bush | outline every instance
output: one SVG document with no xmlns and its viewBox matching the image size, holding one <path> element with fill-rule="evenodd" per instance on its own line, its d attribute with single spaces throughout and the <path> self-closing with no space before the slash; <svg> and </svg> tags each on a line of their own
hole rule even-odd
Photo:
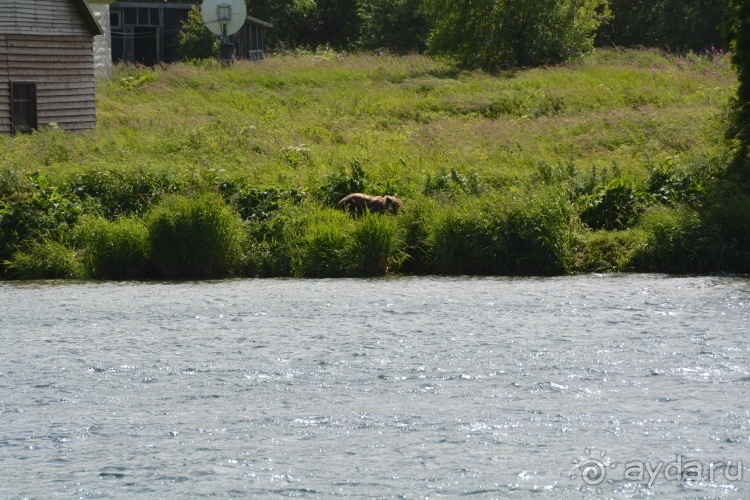
<svg viewBox="0 0 750 500">
<path fill-rule="evenodd" d="M 75 250 L 61 242 L 47 239 L 32 241 L 26 249 L 15 253 L 10 261 L 6 262 L 8 274 L 17 279 L 78 279 L 87 277 L 85 270 Z"/>
<path fill-rule="evenodd" d="M 709 186 L 720 172 L 715 171 L 709 163 L 699 162 L 687 167 L 680 165 L 676 158 L 669 158 L 649 168 L 649 177 L 647 181 L 647 187 L 648 191 L 656 202 L 667 204 L 686 203 L 693 205 L 700 204 L 705 200 L 709 193 Z"/>
<path fill-rule="evenodd" d="M 728 20 L 729 12 L 726 0 L 608 0 L 612 15 L 611 20 L 600 27 L 596 41 L 598 45 L 609 45 L 629 47 L 641 46 L 667 48 L 677 51 L 699 51 L 707 49 L 713 45 L 720 49 L 724 41 L 719 28 Z"/>
<path fill-rule="evenodd" d="M 750 272 L 750 195 L 738 195 L 710 206 L 697 209 L 654 208 L 647 213 L 642 225 L 648 234 L 648 242 L 637 258 L 638 269 L 665 272 L 688 273 L 723 272 L 744 273 Z"/>
<path fill-rule="evenodd" d="M 609 14 L 605 0 L 508 0 L 501 2 L 494 0 L 481 0 L 469 2 L 456 2 L 448 0 L 427 0 L 426 4 L 434 26 L 428 44 L 432 53 L 445 55 L 455 58 L 462 67 L 470 68 L 495 69 L 556 64 L 579 56 L 592 50 L 595 33 L 601 23 Z"/>
<path fill-rule="evenodd" d="M 634 267 L 633 259 L 642 249 L 646 242 L 646 232 L 637 228 L 620 231 L 606 231 L 586 232 L 578 248 L 574 270 L 579 273 L 604 272 L 619 272 L 632 271 Z"/>
<path fill-rule="evenodd" d="M 182 22 L 182 29 L 179 33 L 177 43 L 177 52 L 182 59 L 206 59 L 214 57 L 218 55 L 218 39 L 205 25 L 202 18 L 201 11 L 196 7 L 192 7 L 189 12 L 187 21 Z"/>
<path fill-rule="evenodd" d="M 518 275 L 553 275 L 565 273 L 571 266 L 573 259 L 573 223 L 575 215 L 565 196 L 553 193 L 510 206 L 490 204 L 483 207 L 466 206 L 445 211 L 437 217 L 430 235 L 429 247 L 432 254 L 432 270 L 438 274 Z"/>
<path fill-rule="evenodd" d="M 68 188 L 73 195 L 84 201 L 94 201 L 100 205 L 102 215 L 111 220 L 121 216 L 140 215 L 146 212 L 152 204 L 158 203 L 164 196 L 176 193 L 184 189 L 184 182 L 177 179 L 174 174 L 166 171 L 160 172 L 152 172 L 144 169 L 124 170 L 92 170 L 81 173 L 75 174 L 68 184 Z"/>
<path fill-rule="evenodd" d="M 478 176 L 475 172 L 471 172 L 468 177 L 465 176 L 456 169 L 452 167 L 448 173 L 443 167 L 439 173 L 434 176 L 428 174 L 426 178 L 423 193 L 428 196 L 435 196 L 439 194 L 451 198 L 464 194 L 479 195 L 481 190 L 481 184 Z"/>
<path fill-rule="evenodd" d="M 175 196 L 167 198 L 149 213 L 146 220 L 154 265 L 161 276 L 168 278 L 181 277 L 221 277 L 231 273 L 240 260 L 245 235 L 239 216 L 219 197 L 210 193 L 192 196 Z"/>
<path fill-rule="evenodd" d="M 730 117 L 731 125 L 727 131 L 728 138 L 735 140 L 738 146 L 737 156 L 738 164 L 744 170 L 743 174 L 746 179 L 750 178 L 750 135 L 750 3 L 745 0 L 729 0 L 732 17 L 727 26 L 727 36 L 730 40 L 732 65 L 736 68 L 739 83 L 737 93 L 730 106 Z"/>
<path fill-rule="evenodd" d="M 224 199 L 229 204 L 239 213 L 243 220 L 265 221 L 281 208 L 281 203 L 285 200 L 289 200 L 293 203 L 300 203 L 307 193 L 295 189 L 287 190 L 276 188 L 261 189 L 245 185 L 241 180 L 236 182 L 223 182 L 218 185 Z"/>
<path fill-rule="evenodd" d="M 622 229 L 632 226 L 637 221 L 647 202 L 643 192 L 628 178 L 621 177 L 611 180 L 606 186 L 601 186 L 590 195 L 581 197 L 578 202 L 580 207 L 580 219 L 591 228 L 596 230 L 603 229 L 607 230 Z"/>
<path fill-rule="evenodd" d="M 9 177 L 2 181 L 10 184 L 0 188 L 4 191 L 14 188 L 18 190 L 0 198 L 0 260 L 8 258 L 22 245 L 27 241 L 49 235 L 62 236 L 77 220 L 85 209 L 79 200 L 65 192 L 61 187 L 52 185 L 45 176 L 35 173 L 26 177 L 23 181 Z"/>
<path fill-rule="evenodd" d="M 372 50 L 383 49 L 400 54 L 424 52 L 426 45 L 426 40 L 429 30 L 429 24 L 422 8 L 423 0 L 358 0 L 358 12 L 361 22 L 361 43 L 364 48 Z"/>
<path fill-rule="evenodd" d="M 429 271 L 432 258 L 431 233 L 435 219 L 440 212 L 437 202 L 431 198 L 412 198 L 399 212 L 398 222 L 401 227 L 401 232 L 403 239 L 404 256 L 401 265 L 401 271 L 409 273 L 423 273 Z"/>
<path fill-rule="evenodd" d="M 114 222 L 98 217 L 92 217 L 88 216 L 81 219 L 73 232 L 76 244 L 83 252 L 83 260 L 89 275 L 97 278 L 116 279 L 122 279 L 143 278 L 149 274 L 149 263 L 150 255 L 148 231 L 143 221 L 134 217 L 122 218 Z"/>
<path fill-rule="evenodd" d="M 306 206 L 304 212 L 298 211 L 295 218 L 287 221 L 284 231 L 284 240 L 277 248 L 283 252 L 288 252 L 291 264 L 291 274 L 295 276 L 324 278 L 333 277 L 356 277 L 379 276 L 398 268 L 403 259 L 402 230 L 397 221 L 398 217 L 389 215 L 367 214 L 358 218 L 353 218 L 341 211 L 315 206 Z"/>
<path fill-rule="evenodd" d="M 353 267 L 349 275 L 362 276 L 374 276 L 385 275 L 388 271 L 398 267 L 403 260 L 402 240 L 399 227 L 394 217 L 386 215 L 367 214 L 358 220 L 352 233 L 352 259 Z"/>
</svg>

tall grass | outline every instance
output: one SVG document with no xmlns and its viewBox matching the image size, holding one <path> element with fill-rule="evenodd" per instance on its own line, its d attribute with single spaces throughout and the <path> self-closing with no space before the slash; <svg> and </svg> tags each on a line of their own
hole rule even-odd
<svg viewBox="0 0 750 500">
<path fill-rule="evenodd" d="M 405 256 L 402 244 L 402 231 L 397 221 L 393 216 L 385 215 L 367 214 L 362 217 L 354 218 L 344 212 L 311 204 L 306 206 L 306 213 L 297 212 L 298 218 L 286 225 L 283 244 L 276 247 L 278 251 L 287 252 L 291 261 L 290 274 L 295 276 L 310 277 L 363 277 L 384 275 L 390 271 L 397 271 Z"/>
<path fill-rule="evenodd" d="M 94 217 L 88 216 L 81 219 L 73 232 L 73 239 L 83 255 L 82 260 L 87 270 L 87 275 L 98 278 L 113 279 L 129 279 L 146 277 L 151 275 L 150 261 L 151 257 L 149 235 L 148 230 L 143 220 L 133 217 L 124 217 L 114 221 L 110 221 L 101 217 Z"/>
<path fill-rule="evenodd" d="M 231 273 L 238 263 L 245 235 L 241 222 L 237 214 L 229 208 L 221 198 L 212 194 L 201 194 L 194 196 L 173 196 L 167 198 L 149 212 L 146 221 L 153 262 L 159 275 L 166 278 L 183 277 L 220 277 Z"/>
<path fill-rule="evenodd" d="M 493 200 L 444 211 L 436 218 L 432 232 L 428 237 L 432 256 L 431 271 L 441 274 L 507 274 L 547 275 L 562 274 L 570 270 L 573 257 L 575 221 L 575 214 L 567 199 L 559 193 L 546 194 L 527 201 L 515 202 L 505 205 Z"/>
<path fill-rule="evenodd" d="M 77 279 L 89 277 L 79 257 L 74 249 L 62 242 L 45 238 L 40 240 L 34 240 L 23 249 L 14 253 L 11 260 L 6 263 L 8 275 L 16 279 Z"/>
<path fill-rule="evenodd" d="M 643 225 L 648 234 L 648 240 L 640 255 L 636 256 L 639 269 L 679 273 L 692 272 L 724 272 L 745 273 L 750 272 L 750 196 L 746 194 L 739 194 L 728 199 L 696 209 L 657 208 L 648 213 Z"/>
</svg>

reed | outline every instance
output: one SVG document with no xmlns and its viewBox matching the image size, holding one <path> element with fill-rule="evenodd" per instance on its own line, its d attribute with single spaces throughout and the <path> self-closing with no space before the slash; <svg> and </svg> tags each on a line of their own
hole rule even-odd
<svg viewBox="0 0 750 500">
<path fill-rule="evenodd" d="M 431 233 L 428 237 L 432 255 L 431 270 L 441 274 L 471 274 L 506 275 L 511 274 L 548 275 L 563 274 L 571 268 L 575 238 L 575 212 L 565 196 L 561 193 L 550 192 L 541 194 L 528 200 L 499 203 L 497 199 L 485 200 L 445 211 L 437 217 Z"/>
<path fill-rule="evenodd" d="M 750 272 L 750 203 L 750 196 L 741 193 L 732 197 L 694 209 L 660 207 L 652 209 L 646 216 L 642 225 L 648 236 L 647 243 L 636 257 L 637 267 L 642 270 L 679 273 L 708 272 L 722 272 L 745 273 Z"/>
<path fill-rule="evenodd" d="M 8 274 L 14 279 L 79 279 L 88 277 L 84 266 L 76 250 L 60 241 L 45 238 L 38 240 L 34 240 L 23 249 L 14 253 L 11 260 L 5 262 Z"/>
<path fill-rule="evenodd" d="M 213 194 L 198 194 L 191 196 L 171 196 L 166 198 L 149 212 L 145 221 L 148 233 L 153 263 L 159 275 L 166 278 L 189 277 L 222 277 L 233 273 L 242 253 L 243 242 L 246 236 L 241 221 L 236 213 L 219 197 Z"/>
<path fill-rule="evenodd" d="M 74 229 L 72 238 L 82 254 L 83 263 L 86 268 L 86 274 L 92 277 L 108 279 L 130 279 L 147 277 L 152 275 L 150 263 L 150 243 L 148 230 L 143 220 L 135 217 L 124 217 L 112 222 L 102 217 L 84 216 Z"/>
<path fill-rule="evenodd" d="M 357 221 L 351 235 L 352 242 L 351 249 L 353 267 L 349 274 L 353 276 L 379 276 L 384 275 L 393 270 L 398 270 L 405 257 L 405 253 L 403 249 L 403 242 L 402 231 L 394 217 L 388 215 L 366 214 Z"/>
</svg>

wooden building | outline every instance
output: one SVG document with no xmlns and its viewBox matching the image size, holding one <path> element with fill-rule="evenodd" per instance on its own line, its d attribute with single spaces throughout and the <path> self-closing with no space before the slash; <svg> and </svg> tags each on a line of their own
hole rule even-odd
<svg viewBox="0 0 750 500">
<path fill-rule="evenodd" d="M 95 94 L 93 48 L 93 38 L 103 33 L 84 0 L 2 0 L 0 11 L 0 133 L 6 134 L 31 131 L 44 124 L 55 123 L 61 128 L 71 130 L 95 128 Z"/>
<path fill-rule="evenodd" d="M 178 61 L 179 57 L 176 48 L 183 21 L 187 21 L 190 8 L 200 8 L 200 4 L 140 2 L 124 1 L 116 1 L 110 5 L 110 24 L 112 60 L 151 66 L 163 62 L 168 63 Z M 269 23 L 247 16 L 245 23 L 238 33 L 230 37 L 234 43 L 237 57 L 254 60 L 264 59 L 265 30 L 273 26 Z"/>
</svg>

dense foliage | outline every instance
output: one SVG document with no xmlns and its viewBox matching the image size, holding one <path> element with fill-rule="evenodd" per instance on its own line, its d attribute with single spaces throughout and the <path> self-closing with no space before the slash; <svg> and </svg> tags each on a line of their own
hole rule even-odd
<svg viewBox="0 0 750 500">
<path fill-rule="evenodd" d="M 750 3 L 743 0 L 731 0 L 731 6 L 734 14 L 732 22 L 728 26 L 728 36 L 731 41 L 732 63 L 737 72 L 739 83 L 736 96 L 731 105 L 731 123 L 728 133 L 729 137 L 737 141 L 738 149 L 737 158 L 740 163 L 750 163 Z M 750 172 L 745 174 L 750 178 Z"/>
<path fill-rule="evenodd" d="M 423 0 L 358 0 L 358 12 L 361 24 L 361 31 L 360 44 L 362 48 L 372 50 L 383 49 L 393 53 L 420 53 L 425 50 L 427 37 L 430 27 L 427 16 L 423 8 Z"/>
<path fill-rule="evenodd" d="M 500 2 L 496 0 L 480 0 L 469 2 L 456 2 L 452 0 L 427 0 L 427 6 L 434 23 L 429 42 L 431 52 L 455 57 L 463 67 L 492 69 L 556 64 L 584 54 L 592 49 L 596 30 L 609 15 L 606 0 L 507 0 Z"/>
<path fill-rule="evenodd" d="M 187 21 L 182 24 L 182 29 L 179 34 L 176 49 L 181 58 L 186 60 L 191 59 L 201 59 L 213 57 L 218 53 L 217 39 L 213 33 L 208 30 L 205 26 L 199 8 L 193 7 L 189 12 Z"/>
<path fill-rule="evenodd" d="M 724 41 L 721 32 L 721 27 L 728 19 L 730 14 L 726 0 L 608 0 L 612 15 L 611 19 L 600 27 L 596 40 L 598 45 L 612 45 L 630 47 L 640 46 L 665 48 L 674 51 L 703 51 L 713 46 L 717 49 L 724 48 Z"/>
<path fill-rule="evenodd" d="M 383 50 L 396 54 L 420 53 L 428 49 L 427 40 L 432 39 L 432 51 L 455 57 L 467 67 L 491 67 L 544 64 L 568 59 L 590 49 L 592 38 L 597 46 L 656 47 L 678 52 L 728 49 L 721 30 L 733 14 L 727 0 L 477 0 L 468 3 L 449 0 L 246 0 L 249 14 L 275 25 L 265 34 L 269 49 L 279 51 L 328 47 L 338 51 Z M 179 43 L 184 58 L 206 57 L 215 52 L 210 35 L 200 27 L 200 16 L 191 16 Z"/>
</svg>

